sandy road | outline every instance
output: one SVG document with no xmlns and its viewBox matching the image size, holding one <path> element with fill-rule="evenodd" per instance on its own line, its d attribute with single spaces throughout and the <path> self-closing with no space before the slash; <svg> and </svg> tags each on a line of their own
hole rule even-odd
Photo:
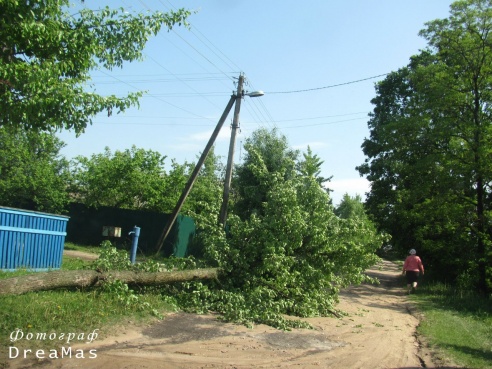
<svg viewBox="0 0 492 369">
<path fill-rule="evenodd" d="M 434 367 L 428 354 L 423 351 L 415 335 L 418 320 L 412 313 L 412 307 L 398 281 L 399 269 L 395 264 L 386 261 L 368 272 L 373 276 L 379 277 L 381 285 L 362 285 L 349 288 L 341 293 L 339 308 L 348 314 L 342 318 L 316 318 L 306 319 L 314 326 L 312 330 L 294 330 L 290 332 L 283 332 L 264 325 L 258 325 L 251 329 L 242 326 L 220 322 L 212 315 L 198 315 L 179 313 L 169 315 L 163 320 L 144 327 L 129 327 L 113 332 L 103 332 L 108 338 L 72 347 L 72 358 L 36 360 L 17 359 L 8 361 L 12 368 L 40 367 L 61 368 L 141 369 L 146 368 L 182 369 L 223 368 L 233 369 L 260 368 L 409 368 Z M 90 359 L 89 350 L 95 350 L 96 358 Z M 76 353 L 84 352 L 85 358 L 76 358 Z"/>
</svg>

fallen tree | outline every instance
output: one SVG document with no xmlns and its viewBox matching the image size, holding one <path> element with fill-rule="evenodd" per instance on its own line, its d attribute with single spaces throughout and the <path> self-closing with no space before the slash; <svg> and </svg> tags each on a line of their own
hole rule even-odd
<svg viewBox="0 0 492 369">
<path fill-rule="evenodd" d="M 119 280 L 127 284 L 142 285 L 157 285 L 196 280 L 209 279 L 215 279 L 218 275 L 218 268 L 209 268 L 207 269 L 196 269 L 162 272 L 122 271 L 108 271 L 104 272 L 93 270 L 82 270 L 54 271 L 32 274 L 0 280 L 0 295 L 5 295 L 10 294 L 17 295 L 30 292 L 60 288 L 87 287 L 95 286 L 103 281 L 110 280 Z"/>
</svg>

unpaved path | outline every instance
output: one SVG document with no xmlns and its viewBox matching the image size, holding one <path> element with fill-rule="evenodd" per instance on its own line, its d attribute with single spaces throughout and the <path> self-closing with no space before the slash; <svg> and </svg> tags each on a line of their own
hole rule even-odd
<svg viewBox="0 0 492 369">
<path fill-rule="evenodd" d="M 64 256 L 68 256 L 74 258 L 78 258 L 82 260 L 86 260 L 90 261 L 98 259 L 99 255 L 98 254 L 80 251 L 72 250 L 64 250 L 63 253 Z"/>
<path fill-rule="evenodd" d="M 241 326 L 218 321 L 214 315 L 196 315 L 181 313 L 169 315 L 163 320 L 144 327 L 129 327 L 118 332 L 102 332 L 109 338 L 72 346 L 72 358 L 42 360 L 35 363 L 31 360 L 10 360 L 12 368 L 30 367 L 69 368 L 139 369 L 148 368 L 181 369 L 224 368 L 230 369 L 263 368 L 298 368 L 302 369 L 317 368 L 410 368 L 433 367 L 429 355 L 423 352 L 415 335 L 418 320 L 412 313 L 412 307 L 399 283 L 399 269 L 395 264 L 386 261 L 368 273 L 382 280 L 380 285 L 362 285 L 349 288 L 341 293 L 339 308 L 349 314 L 342 318 L 315 318 L 307 319 L 315 329 L 283 332 L 264 325 L 258 325 L 251 329 Z M 75 359 L 76 350 L 84 350 L 86 359 Z M 96 350 L 98 357 L 90 359 L 89 350 Z"/>
</svg>

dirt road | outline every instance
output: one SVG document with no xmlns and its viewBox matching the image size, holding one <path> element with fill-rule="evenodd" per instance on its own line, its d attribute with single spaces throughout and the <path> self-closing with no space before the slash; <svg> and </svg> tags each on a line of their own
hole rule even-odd
<svg viewBox="0 0 492 369">
<path fill-rule="evenodd" d="M 64 256 L 68 256 L 72 258 L 78 258 L 82 260 L 91 261 L 96 260 L 99 256 L 98 254 L 85 252 L 73 250 L 64 250 L 63 253 Z"/>
<path fill-rule="evenodd" d="M 303 369 L 318 368 L 408 368 L 434 367 L 428 354 L 423 351 L 415 335 L 418 320 L 412 313 L 412 307 L 398 281 L 399 270 L 396 265 L 386 261 L 379 267 L 368 272 L 382 281 L 380 285 L 363 285 L 349 288 L 341 294 L 338 308 L 349 314 L 341 319 L 331 318 L 316 318 L 306 319 L 314 326 L 313 330 L 294 330 L 290 332 L 279 331 L 267 326 L 259 325 L 251 329 L 242 326 L 220 322 L 212 315 L 203 316 L 180 313 L 169 315 L 164 320 L 145 327 L 129 327 L 110 336 L 106 331 L 107 339 L 72 346 L 72 358 L 33 360 L 17 359 L 9 361 L 12 368 L 40 367 L 61 368 L 141 369 L 146 368 L 182 369 L 225 368 L 229 369 L 264 368 L 299 368 Z M 83 353 L 86 358 L 76 358 L 76 353 Z"/>
</svg>

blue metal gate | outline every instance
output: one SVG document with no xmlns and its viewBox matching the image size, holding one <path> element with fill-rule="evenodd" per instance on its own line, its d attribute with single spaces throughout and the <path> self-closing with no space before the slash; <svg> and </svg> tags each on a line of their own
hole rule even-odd
<svg viewBox="0 0 492 369">
<path fill-rule="evenodd" d="M 30 270 L 41 271 L 51 269 L 58 269 L 61 267 L 62 257 L 66 233 L 66 227 L 69 217 L 45 213 L 4 207 L 0 207 L 0 269 L 12 271 L 21 268 L 25 268 Z"/>
</svg>

